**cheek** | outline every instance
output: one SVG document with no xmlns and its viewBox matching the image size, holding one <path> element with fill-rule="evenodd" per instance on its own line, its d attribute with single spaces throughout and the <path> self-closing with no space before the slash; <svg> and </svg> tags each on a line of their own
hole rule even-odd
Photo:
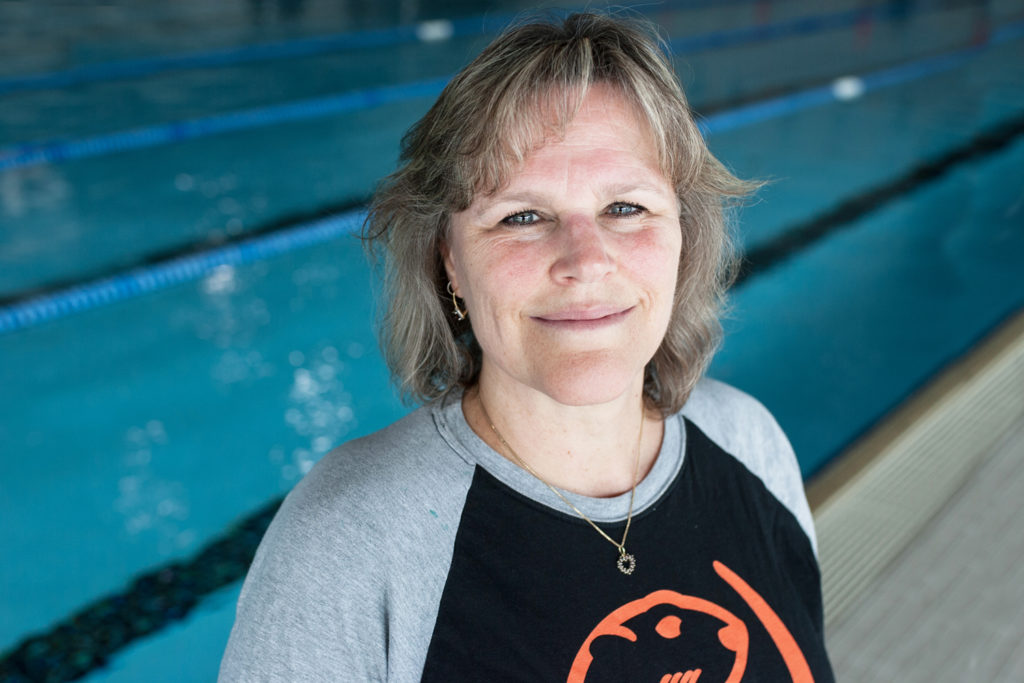
<svg viewBox="0 0 1024 683">
<path fill-rule="evenodd" d="M 538 276 L 539 266 L 543 263 L 542 254 L 528 248 L 504 249 L 493 264 L 493 271 L 499 280 L 510 285 L 527 283 L 533 280 Z"/>
<path fill-rule="evenodd" d="M 678 239 L 666 238 L 668 239 L 651 240 L 633 251 L 630 256 L 629 266 L 632 271 L 650 292 L 652 296 L 660 300 L 671 299 L 674 295 L 679 266 L 680 250 L 680 243 Z"/>
<path fill-rule="evenodd" d="M 538 254 L 527 248 L 491 248 L 485 252 L 472 255 L 466 271 L 468 290 L 473 298 L 477 299 L 477 305 L 499 307 L 502 301 L 523 301 L 525 295 L 531 288 L 531 283 L 535 283 L 539 275 L 539 268 L 542 262 Z"/>
</svg>

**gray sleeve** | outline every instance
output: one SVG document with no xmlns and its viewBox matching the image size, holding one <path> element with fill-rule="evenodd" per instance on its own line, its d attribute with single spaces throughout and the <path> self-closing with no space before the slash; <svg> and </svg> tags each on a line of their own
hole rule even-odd
<svg viewBox="0 0 1024 683">
<path fill-rule="evenodd" d="M 798 463 L 790 443 L 776 421 L 764 406 L 746 393 L 721 382 L 705 378 L 700 381 L 683 409 L 682 414 L 689 419 L 722 448 L 743 463 L 796 518 L 807 535 L 816 555 L 817 545 L 812 516 L 807 502 Z"/>
<path fill-rule="evenodd" d="M 236 612 L 236 619 L 221 666 L 219 681 L 269 681 L 386 680 L 384 592 L 378 575 L 352 570 L 364 565 L 361 554 L 379 557 L 384 553 L 368 526 L 362 525 L 367 542 L 358 547 L 345 538 L 357 533 L 328 506 L 318 504 L 325 482 L 306 479 L 288 496 L 265 535 L 243 586 Z M 338 589 L 337 582 L 345 583 L 344 596 Z"/>
<path fill-rule="evenodd" d="M 415 414 L 382 432 L 347 445 L 325 457 L 286 498 L 260 545 L 240 595 L 234 625 L 221 665 L 219 681 L 418 681 L 451 559 L 455 535 L 473 469 L 453 455 L 437 436 L 429 416 Z"/>
</svg>

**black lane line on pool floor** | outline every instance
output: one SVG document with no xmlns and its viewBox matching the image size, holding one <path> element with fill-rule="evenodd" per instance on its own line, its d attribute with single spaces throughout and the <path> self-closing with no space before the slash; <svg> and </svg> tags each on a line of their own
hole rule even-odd
<svg viewBox="0 0 1024 683">
<path fill-rule="evenodd" d="M 23 640 L 0 659 L 0 683 L 71 681 L 106 665 L 116 652 L 135 640 L 154 633 L 189 614 L 205 596 L 244 578 L 260 540 L 283 498 L 277 498 L 237 524 L 186 561 L 167 564 L 139 576 L 127 589 L 94 602 L 43 633 Z M 828 235 L 889 202 L 939 178 L 965 162 L 980 159 L 1000 151 L 1024 133 L 1024 113 L 974 136 L 969 142 L 929 162 L 923 163 L 894 179 L 844 201 L 830 211 L 790 229 L 777 238 L 747 253 L 737 284 L 771 268 Z"/>
<path fill-rule="evenodd" d="M 740 285 L 752 277 L 765 272 L 820 240 L 845 227 L 885 204 L 940 178 L 962 164 L 991 155 L 1003 149 L 1024 133 L 1024 113 L 996 125 L 971 138 L 968 142 L 937 157 L 913 167 L 903 174 L 843 200 L 834 207 L 804 222 L 793 225 L 776 237 L 746 251 L 734 286 Z"/>
<path fill-rule="evenodd" d="M 168 564 L 139 576 L 122 592 L 109 595 L 89 605 L 58 624 L 48 632 L 24 640 L 0 660 L 0 683 L 42 682 L 51 683 L 74 680 L 106 665 L 112 655 L 133 641 L 156 632 L 188 615 L 205 596 L 240 579 L 247 571 L 259 542 L 283 498 L 277 498 L 238 523 L 185 562 Z"/>
</svg>

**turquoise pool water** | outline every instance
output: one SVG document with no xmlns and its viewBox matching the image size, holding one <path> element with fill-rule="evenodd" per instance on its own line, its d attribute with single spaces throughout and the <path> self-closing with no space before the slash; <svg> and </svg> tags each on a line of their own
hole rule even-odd
<svg viewBox="0 0 1024 683">
<path fill-rule="evenodd" d="M 833 226 L 826 234 L 744 281 L 734 292 L 727 339 L 711 373 L 753 393 L 769 406 L 786 429 L 809 476 L 922 383 L 1024 303 L 1024 145 L 1018 128 L 990 150 L 971 142 L 1024 115 L 1024 41 L 1010 30 L 1024 17 L 1021 3 L 879 3 L 869 17 L 842 15 L 861 3 L 791 3 L 668 3 L 646 10 L 680 46 L 678 67 L 697 109 L 710 115 L 779 96 L 787 103 L 772 114 L 708 137 L 715 152 L 741 175 L 773 180 L 740 217 L 740 235 L 748 251 L 768 244 L 854 197 L 869 197 L 952 151 L 976 149 Z M 124 590 L 134 577 L 191 556 L 234 522 L 285 491 L 331 446 L 391 422 L 405 411 L 389 388 L 373 335 L 373 281 L 355 238 L 345 237 L 238 265 L 223 265 L 179 284 L 0 334 L 0 545 L 8 551 L 0 569 L 0 650 L 51 628 L 96 599 Z M 357 206 L 394 161 L 398 135 L 429 105 L 430 96 L 411 96 L 403 101 L 72 160 L 27 164 L 0 170 L 0 297 L 14 305 L 33 292 L 50 292 L 277 227 L 284 231 L 327 208 Z M 94 136 L 447 76 L 487 40 L 482 31 L 442 40 L 161 72 L 146 76 L 0 94 L 0 161 L 27 143 L 61 144 Z M 230 29 L 211 30 L 197 5 L 183 5 L 177 20 L 196 29 L 147 48 L 128 32 L 79 60 L 92 64 L 274 41 L 299 41 L 327 32 L 363 33 L 439 15 L 333 18 L 324 3 L 308 2 L 299 19 L 255 26 L 244 15 L 219 17 Z M 205 596 L 187 618 L 123 649 L 93 680 L 211 680 L 230 623 L 235 586 Z M 835 80 L 952 54 L 959 62 L 853 98 L 799 108 L 796 95 Z M 1 77 L 65 69 L 74 64 L 24 60 L 23 73 L 5 69 Z M 467 7 L 445 18 L 484 21 Z M 519 9 L 495 4 L 487 17 Z"/>
</svg>

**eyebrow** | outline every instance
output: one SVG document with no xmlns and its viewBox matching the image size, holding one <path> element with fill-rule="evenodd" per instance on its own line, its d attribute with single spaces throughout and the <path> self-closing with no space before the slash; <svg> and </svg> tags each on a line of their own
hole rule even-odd
<svg viewBox="0 0 1024 683">
<path fill-rule="evenodd" d="M 667 188 L 644 182 L 634 182 L 632 183 L 617 185 L 611 185 L 606 188 L 610 194 L 623 194 L 634 191 L 641 191 L 660 192 Z M 669 182 L 668 187 L 669 191 L 673 190 Z"/>
<path fill-rule="evenodd" d="M 514 203 L 532 204 L 545 202 L 546 198 L 542 195 L 534 192 L 521 192 L 505 194 L 500 191 L 489 196 L 491 204 Z"/>
<path fill-rule="evenodd" d="M 547 197 L 540 193 L 527 191 L 504 194 L 501 190 L 489 196 L 492 204 L 499 204 L 508 203 L 537 204 L 547 202 Z M 636 191 L 661 192 L 667 188 L 641 181 L 622 184 L 610 185 L 602 187 L 603 192 L 612 195 L 618 195 Z M 667 189 L 672 190 L 670 184 Z"/>
</svg>

